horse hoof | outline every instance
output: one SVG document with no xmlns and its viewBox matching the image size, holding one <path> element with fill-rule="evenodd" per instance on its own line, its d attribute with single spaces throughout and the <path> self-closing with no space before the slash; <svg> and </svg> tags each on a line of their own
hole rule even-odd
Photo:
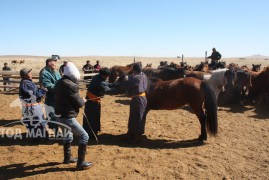
<svg viewBox="0 0 269 180">
<path fill-rule="evenodd" d="M 199 136 L 197 140 L 201 142 L 203 142 L 203 137 L 201 136 Z"/>
<path fill-rule="evenodd" d="M 207 140 L 207 137 L 205 135 L 204 138 L 201 134 L 198 138 L 198 141 L 202 142 Z"/>
</svg>

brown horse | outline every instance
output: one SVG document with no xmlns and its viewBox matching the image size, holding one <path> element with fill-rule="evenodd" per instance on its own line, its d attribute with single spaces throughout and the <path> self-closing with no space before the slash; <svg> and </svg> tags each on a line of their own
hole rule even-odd
<svg viewBox="0 0 269 180">
<path fill-rule="evenodd" d="M 142 72 L 143 71 L 148 77 L 153 77 L 158 78 L 165 81 L 174 79 L 183 78 L 186 76 L 186 70 L 183 68 L 178 68 L 178 69 L 167 67 L 165 67 L 160 69 L 148 68 L 143 68 Z"/>
<path fill-rule="evenodd" d="M 262 101 L 261 102 L 265 100 L 267 104 L 268 99 L 267 98 L 269 94 L 269 66 L 265 68 L 261 72 L 257 72 L 249 71 L 251 76 L 250 82 L 251 80 L 249 96 L 251 98 L 258 99 L 258 101 Z"/>
<path fill-rule="evenodd" d="M 111 72 L 109 78 L 109 82 L 112 83 L 116 82 L 118 76 L 119 78 L 120 76 L 132 73 L 133 68 L 132 70 L 134 64 L 139 64 L 140 67 L 142 67 L 142 63 L 141 62 L 137 62 L 135 63 L 129 64 L 125 66 L 113 66 L 110 70 Z"/>
<path fill-rule="evenodd" d="M 12 60 L 12 62 L 10 63 L 15 64 L 19 64 L 19 60 Z"/>
<path fill-rule="evenodd" d="M 146 117 L 147 113 L 151 110 L 173 110 L 183 106 L 187 104 L 192 108 L 195 114 L 198 118 L 201 125 L 201 134 L 198 139 L 201 141 L 207 140 L 207 135 L 206 128 L 212 135 L 216 135 L 218 130 L 217 111 L 217 104 L 215 94 L 210 85 L 206 82 L 190 77 L 185 78 L 167 81 L 163 81 L 159 79 L 149 79 L 149 84 L 148 88 L 147 97 L 148 102 L 146 111 L 143 117 L 144 122 L 146 121 Z M 202 108 L 205 107 L 205 110 Z"/>
</svg>

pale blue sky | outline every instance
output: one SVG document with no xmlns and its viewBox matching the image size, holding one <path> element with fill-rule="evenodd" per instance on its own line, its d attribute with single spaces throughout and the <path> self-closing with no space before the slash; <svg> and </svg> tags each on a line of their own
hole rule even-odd
<svg viewBox="0 0 269 180">
<path fill-rule="evenodd" d="M 32 55 L 49 56 L 54 53 L 63 56 L 85 56 L 89 55 L 108 56 L 160 56 L 174 57 L 182 54 L 186 57 L 203 57 L 205 52 L 211 53 L 211 48 L 215 47 L 224 57 L 232 57 L 249 56 L 254 54 L 269 55 L 269 0 L 94 0 L 0 0 L 0 55 Z"/>
</svg>

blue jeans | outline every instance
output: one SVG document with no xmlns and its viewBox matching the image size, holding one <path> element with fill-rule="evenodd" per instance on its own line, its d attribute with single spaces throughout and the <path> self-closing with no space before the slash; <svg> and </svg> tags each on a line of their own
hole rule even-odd
<svg viewBox="0 0 269 180">
<path fill-rule="evenodd" d="M 87 133 L 83 128 L 77 121 L 76 118 L 64 118 L 60 117 L 56 120 L 60 123 L 62 123 L 58 126 L 61 128 L 63 135 L 63 139 L 64 143 L 71 143 L 73 140 L 73 134 L 79 137 L 79 143 L 82 144 L 87 144 L 89 139 L 89 137 Z"/>
</svg>

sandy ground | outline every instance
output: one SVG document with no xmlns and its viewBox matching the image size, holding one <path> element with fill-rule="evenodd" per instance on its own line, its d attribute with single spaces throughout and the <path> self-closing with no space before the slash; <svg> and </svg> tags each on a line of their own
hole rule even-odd
<svg viewBox="0 0 269 180">
<path fill-rule="evenodd" d="M 94 139 L 90 140 L 88 148 L 87 160 L 92 161 L 95 166 L 85 171 L 74 171 L 75 164 L 66 165 L 61 163 L 63 159 L 63 152 L 61 142 L 57 141 L 51 145 L 46 144 L 34 145 L 27 139 L 10 139 L 1 132 L 5 138 L 1 138 L 0 145 L 0 179 L 14 179 L 18 178 L 29 179 L 206 179 L 267 179 L 269 172 L 269 113 L 265 111 L 264 107 L 257 109 L 250 106 L 242 107 L 238 106 L 226 107 L 221 107 L 218 113 L 219 127 L 219 134 L 215 137 L 209 136 L 207 141 L 203 144 L 194 140 L 200 133 L 200 126 L 198 120 L 192 112 L 190 108 L 186 106 L 180 109 L 171 111 L 152 111 L 148 114 L 146 128 L 146 137 L 143 142 L 138 145 L 130 145 L 121 141 L 119 137 L 127 131 L 127 123 L 129 111 L 129 98 L 117 96 L 106 96 L 102 101 L 102 130 L 99 136 L 99 145 Z M 8 105 L 19 96 L 16 95 L 0 95 L 1 108 L 0 111 L 1 116 L 0 121 L 1 128 L 8 123 L 16 121 L 21 118 L 21 111 L 18 107 L 12 108 Z M 23 134 L 26 129 L 22 126 L 17 124 L 9 127 L 15 131 L 16 128 L 22 129 Z M 74 142 L 72 155 L 76 156 L 77 150 L 76 142 Z M 82 114 L 80 113 L 77 121 L 82 122 Z M 81 91 L 81 95 L 85 93 Z"/>
<path fill-rule="evenodd" d="M 269 169 L 269 111 L 265 107 L 255 108 L 251 106 L 242 106 L 221 107 L 218 113 L 219 127 L 219 134 L 215 137 L 209 136 L 207 141 L 203 145 L 195 140 L 200 134 L 200 123 L 189 107 L 186 106 L 180 109 L 171 111 L 150 111 L 147 118 L 146 133 L 147 138 L 139 145 L 130 145 L 120 140 L 121 135 L 127 132 L 127 126 L 129 111 L 129 98 L 118 96 L 107 96 L 102 99 L 102 130 L 99 136 L 99 145 L 94 139 L 90 140 L 86 159 L 94 163 L 93 167 L 85 171 L 74 171 L 75 164 L 66 165 L 61 163 L 63 159 L 63 149 L 60 140 L 51 145 L 47 144 L 34 145 L 27 139 L 9 139 L 3 130 L 7 123 L 18 121 L 21 117 L 21 110 L 17 107 L 10 107 L 10 103 L 18 97 L 18 95 L 6 95 L 0 94 L 0 101 L 0 179 L 15 179 L 19 178 L 28 179 L 268 179 Z M 103 66 L 124 65 L 133 62 L 133 57 L 65 57 L 64 60 L 68 59 L 75 62 L 80 68 L 88 58 L 93 62 L 99 58 Z M 14 59 L 20 60 L 25 59 L 25 64 L 11 66 L 17 71 L 23 67 L 32 67 L 36 73 L 44 66 L 45 57 L 2 57 L 0 59 L 0 68 L 5 61 L 10 62 Z M 142 61 L 144 66 L 148 63 L 153 63 L 153 67 L 157 67 L 161 60 L 179 62 L 177 58 L 148 58 L 136 57 L 136 61 Z M 263 67 L 269 65 L 269 61 L 258 59 L 252 60 L 226 59 L 226 62 L 235 62 L 241 65 L 263 64 Z M 19 124 L 9 126 L 11 136 L 17 129 L 22 130 L 21 134 L 25 134 L 25 128 Z M 191 58 L 186 61 L 191 65 L 198 64 L 203 58 Z M 77 155 L 76 139 L 71 149 L 73 156 Z M 77 120 L 82 123 L 82 113 L 80 112 Z M 81 97 L 86 93 L 81 91 Z"/>
</svg>

